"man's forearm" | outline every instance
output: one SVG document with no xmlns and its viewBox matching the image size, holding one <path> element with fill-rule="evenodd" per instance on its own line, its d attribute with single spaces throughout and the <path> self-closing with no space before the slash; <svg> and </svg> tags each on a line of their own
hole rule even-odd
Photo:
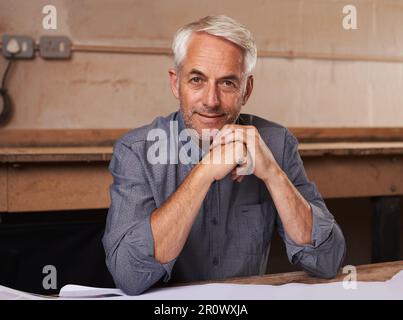
<svg viewBox="0 0 403 320">
<path fill-rule="evenodd" d="M 276 163 L 270 168 L 267 176 L 263 180 L 271 195 L 285 230 L 289 236 L 296 244 L 301 245 L 312 244 L 312 227 L 313 221 L 311 208 L 309 204 L 294 186 L 285 173 Z"/>
<path fill-rule="evenodd" d="M 168 262 L 176 258 L 182 250 L 197 214 L 209 188 L 211 183 L 204 171 L 203 165 L 197 164 L 192 170 L 179 187 L 167 200 L 163 205 L 152 213 L 151 218 L 151 225 L 154 242 L 154 256 L 156 260 L 163 264 Z"/>
</svg>

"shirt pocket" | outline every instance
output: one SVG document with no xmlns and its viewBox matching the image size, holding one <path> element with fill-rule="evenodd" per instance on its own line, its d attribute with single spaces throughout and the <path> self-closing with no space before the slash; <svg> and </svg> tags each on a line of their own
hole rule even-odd
<svg viewBox="0 0 403 320">
<path fill-rule="evenodd" d="M 251 255 L 260 255 L 266 252 L 273 233 L 275 216 L 272 204 L 268 202 L 258 204 L 240 205 L 236 207 L 236 212 L 238 223 L 238 232 L 239 248 L 241 253 Z"/>
</svg>

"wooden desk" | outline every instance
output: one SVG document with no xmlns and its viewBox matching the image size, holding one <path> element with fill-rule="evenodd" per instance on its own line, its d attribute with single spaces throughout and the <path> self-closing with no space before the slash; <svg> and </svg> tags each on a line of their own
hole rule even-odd
<svg viewBox="0 0 403 320">
<path fill-rule="evenodd" d="M 301 271 L 296 272 L 273 274 L 269 274 L 261 276 L 257 276 L 227 279 L 219 281 L 210 281 L 194 283 L 191 284 L 196 284 L 216 282 L 240 284 L 253 284 L 276 285 L 281 285 L 289 283 L 302 283 L 309 284 L 322 283 L 339 282 L 344 280 L 348 273 L 344 274 L 340 271 L 339 275 L 332 279 L 323 279 L 312 277 Z M 400 271 L 403 270 L 403 260 L 398 261 L 378 263 L 356 266 L 357 270 L 357 281 L 387 281 Z"/>
</svg>

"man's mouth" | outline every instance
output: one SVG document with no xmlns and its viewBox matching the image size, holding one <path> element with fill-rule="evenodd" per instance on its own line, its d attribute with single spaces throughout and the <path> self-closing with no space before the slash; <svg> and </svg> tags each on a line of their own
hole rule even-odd
<svg viewBox="0 0 403 320">
<path fill-rule="evenodd" d="M 203 117 L 205 118 L 214 119 L 219 118 L 225 116 L 225 114 L 219 114 L 203 113 L 197 113 L 198 115 Z"/>
</svg>

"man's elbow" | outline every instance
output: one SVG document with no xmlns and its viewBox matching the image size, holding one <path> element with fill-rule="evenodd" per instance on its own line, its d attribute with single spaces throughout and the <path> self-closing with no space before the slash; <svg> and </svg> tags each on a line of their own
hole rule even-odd
<svg viewBox="0 0 403 320">
<path fill-rule="evenodd" d="M 148 285 L 139 279 L 137 279 L 129 281 L 121 281 L 120 279 L 116 279 L 115 282 L 116 286 L 127 295 L 134 296 L 140 295 L 147 291 L 149 289 L 150 285 Z"/>
<path fill-rule="evenodd" d="M 337 255 L 336 262 L 332 271 L 330 274 L 331 278 L 333 278 L 337 276 L 344 262 L 346 255 L 346 244 L 344 239 L 344 237 L 340 243 L 339 248 Z"/>
<path fill-rule="evenodd" d="M 332 272 L 328 275 L 332 278 L 336 277 L 342 267 L 343 264 L 346 256 L 346 244 L 344 236 L 339 226 L 336 223 L 335 230 L 336 234 L 337 232 L 337 242 L 336 240 L 337 245 L 336 246 L 337 248 L 334 253 L 334 261 Z"/>
<path fill-rule="evenodd" d="M 115 284 L 117 288 L 118 288 L 122 291 L 127 295 L 133 295 L 131 296 L 139 295 L 143 293 L 149 289 L 153 285 L 151 278 L 153 277 L 149 273 L 141 272 L 134 270 L 130 270 L 130 272 L 125 272 L 128 270 L 123 270 L 115 265 L 116 266 L 112 266 L 110 262 L 107 261 L 107 266 L 113 278 Z"/>
<path fill-rule="evenodd" d="M 346 254 L 346 247 L 344 239 L 338 243 L 337 247 L 332 250 L 330 255 L 325 255 L 321 257 L 322 261 L 320 264 L 321 266 L 317 273 L 317 276 L 326 279 L 331 279 L 336 277 L 339 273 L 344 261 Z"/>
<path fill-rule="evenodd" d="M 130 254 L 123 246 L 114 251 L 112 255 L 107 256 L 106 263 L 109 271 L 113 278 L 115 285 L 127 295 L 140 295 L 146 291 L 163 277 L 165 270 L 156 264 L 152 264 L 148 261 L 142 261 L 133 257 L 131 252 Z"/>
<path fill-rule="evenodd" d="M 327 242 L 321 245 L 322 246 L 310 254 L 303 255 L 299 263 L 304 270 L 310 275 L 316 277 L 327 279 L 335 278 L 339 273 L 344 261 L 346 254 L 346 244 L 342 233 L 337 225 L 332 235 Z"/>
</svg>

